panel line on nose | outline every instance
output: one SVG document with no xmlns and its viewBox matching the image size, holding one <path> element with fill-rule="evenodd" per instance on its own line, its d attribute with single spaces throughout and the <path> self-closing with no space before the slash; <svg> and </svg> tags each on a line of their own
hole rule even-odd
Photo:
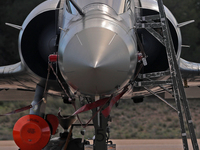
<svg viewBox="0 0 200 150">
<path fill-rule="evenodd" d="M 76 33 L 76 36 L 80 44 L 83 45 L 78 35 Z"/>
<path fill-rule="evenodd" d="M 115 33 L 112 38 L 108 45 L 110 45 L 114 39 L 116 35 L 116 33 Z"/>
</svg>

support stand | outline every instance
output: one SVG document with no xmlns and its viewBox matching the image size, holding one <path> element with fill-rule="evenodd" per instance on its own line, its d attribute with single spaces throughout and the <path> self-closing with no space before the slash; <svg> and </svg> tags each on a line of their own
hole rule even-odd
<svg viewBox="0 0 200 150">
<path fill-rule="evenodd" d="M 146 21 L 148 23 L 139 23 L 135 26 L 138 28 L 144 28 L 150 33 L 159 41 L 165 46 L 169 67 L 171 79 L 166 81 L 146 81 L 138 83 L 137 84 L 136 86 L 142 86 L 149 91 L 145 86 L 154 86 L 156 85 L 162 87 L 162 85 L 165 85 L 172 86 L 173 90 L 173 94 L 176 102 L 179 119 L 181 128 L 181 132 L 184 150 L 188 150 L 188 145 L 185 127 L 184 126 L 184 122 L 182 113 L 181 104 L 184 109 L 184 110 L 189 131 L 193 147 L 194 150 L 199 150 L 199 149 L 195 133 L 193 124 L 190 113 L 187 99 L 185 93 L 184 88 L 182 83 L 182 79 L 181 75 L 177 61 L 174 47 L 169 28 L 168 23 L 165 12 L 163 2 L 162 0 L 157 0 L 158 4 L 159 11 L 159 15 L 147 16 L 140 17 L 138 20 Z M 149 78 L 157 76 L 162 75 L 163 71 L 159 73 L 153 73 L 142 76 L 148 76 Z M 162 30 L 162 35 L 161 35 L 154 30 L 154 28 L 161 28 Z M 154 20 L 160 19 L 160 22 L 154 22 Z"/>
<path fill-rule="evenodd" d="M 37 85 L 36 88 L 34 99 L 31 104 L 33 105 L 31 106 L 35 106 L 34 107 L 30 109 L 30 114 L 38 115 L 39 116 L 43 118 L 44 118 L 45 114 L 45 112 L 46 104 L 42 101 L 41 101 L 43 97 L 44 92 L 44 88 L 39 85 Z"/>
</svg>

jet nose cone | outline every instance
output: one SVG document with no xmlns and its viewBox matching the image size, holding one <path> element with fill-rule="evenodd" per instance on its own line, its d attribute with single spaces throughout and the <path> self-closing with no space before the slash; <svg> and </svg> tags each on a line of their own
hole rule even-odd
<svg viewBox="0 0 200 150">
<path fill-rule="evenodd" d="M 127 46 L 124 42 L 116 33 L 111 31 L 107 29 L 99 28 L 91 28 L 83 30 L 75 35 L 69 42 L 66 47 L 62 54 L 62 58 L 59 62 L 61 70 L 63 76 L 72 87 L 76 87 L 78 91 L 84 94 L 93 94 L 91 95 L 99 94 L 103 94 L 114 91 L 116 87 L 121 85 L 128 77 L 128 73 L 130 68 L 130 55 Z"/>
</svg>

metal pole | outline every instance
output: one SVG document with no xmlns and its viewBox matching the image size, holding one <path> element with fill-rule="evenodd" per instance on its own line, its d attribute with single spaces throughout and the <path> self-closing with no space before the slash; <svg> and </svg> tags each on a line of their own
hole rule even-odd
<svg viewBox="0 0 200 150">
<path fill-rule="evenodd" d="M 43 118 L 44 118 L 45 113 L 45 109 L 46 105 L 43 101 L 41 101 L 43 97 L 44 89 L 44 88 L 39 85 L 37 85 L 36 88 L 34 99 L 31 104 L 33 105 L 31 106 L 35 106 L 34 107 L 30 109 L 30 114 L 38 115 L 39 116 Z"/>
</svg>

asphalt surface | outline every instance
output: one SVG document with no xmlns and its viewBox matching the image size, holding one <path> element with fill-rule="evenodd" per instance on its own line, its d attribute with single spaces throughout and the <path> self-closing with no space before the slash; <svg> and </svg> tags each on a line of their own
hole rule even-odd
<svg viewBox="0 0 200 150">
<path fill-rule="evenodd" d="M 128 139 L 124 139 L 122 140 L 112 140 L 114 145 L 115 143 L 116 145 L 116 149 L 119 150 L 183 150 L 182 140 L 180 139 L 146 139 L 136 140 Z M 18 150 L 18 147 L 16 146 L 14 141 L 0 141 L 0 150 Z M 191 140 L 188 140 L 189 148 L 189 149 L 193 149 L 192 148 Z M 200 140 L 198 140 L 198 144 L 200 145 Z"/>
</svg>

